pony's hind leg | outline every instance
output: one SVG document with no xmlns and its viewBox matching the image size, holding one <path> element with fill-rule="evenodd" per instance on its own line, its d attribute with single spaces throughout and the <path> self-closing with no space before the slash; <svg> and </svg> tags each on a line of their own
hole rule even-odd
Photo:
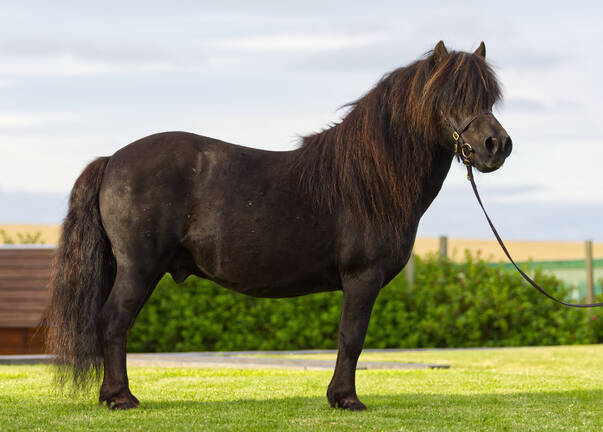
<svg viewBox="0 0 603 432">
<path fill-rule="evenodd" d="M 108 406 L 114 409 L 128 409 L 137 407 L 140 401 L 130 392 L 126 367 L 126 354 L 127 334 L 140 310 L 152 292 L 160 276 L 154 269 L 152 273 L 135 268 L 125 268 L 118 265 L 116 279 L 110 294 L 101 311 L 100 328 L 103 346 L 104 364 L 104 375 L 99 397 L 99 403 L 106 402 Z"/>
</svg>

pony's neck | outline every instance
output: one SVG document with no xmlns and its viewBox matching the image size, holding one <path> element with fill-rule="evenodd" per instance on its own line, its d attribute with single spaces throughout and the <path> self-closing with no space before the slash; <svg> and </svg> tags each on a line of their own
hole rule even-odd
<svg viewBox="0 0 603 432">
<path fill-rule="evenodd" d="M 423 214 L 440 190 L 451 165 L 453 152 L 436 143 L 430 143 L 409 136 L 409 132 L 400 133 L 400 129 L 391 127 L 386 107 L 360 103 L 339 123 L 321 132 L 304 138 L 303 146 L 298 151 L 295 166 L 302 188 L 320 205 L 325 205 L 331 209 L 346 208 L 362 219 L 364 223 L 374 223 L 388 230 L 387 225 L 397 231 L 407 220 L 419 217 Z"/>
<path fill-rule="evenodd" d="M 452 152 L 447 150 L 441 146 L 437 146 L 431 154 L 432 158 L 430 162 L 431 169 L 423 175 L 421 199 L 417 203 L 417 210 L 421 216 L 427 209 L 441 190 L 444 181 L 451 167 L 452 161 L 454 156 Z"/>
</svg>

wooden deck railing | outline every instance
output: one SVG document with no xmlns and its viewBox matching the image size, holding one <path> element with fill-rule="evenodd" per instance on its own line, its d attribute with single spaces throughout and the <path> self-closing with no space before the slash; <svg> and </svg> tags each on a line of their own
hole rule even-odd
<svg viewBox="0 0 603 432">
<path fill-rule="evenodd" d="M 52 259 L 55 252 L 55 247 L 33 246 L 15 246 L 11 247 L 3 246 L 0 250 L 0 354 L 39 353 L 43 351 L 43 330 L 37 331 L 41 323 L 42 315 L 47 305 L 49 298 L 48 286 Z"/>
</svg>

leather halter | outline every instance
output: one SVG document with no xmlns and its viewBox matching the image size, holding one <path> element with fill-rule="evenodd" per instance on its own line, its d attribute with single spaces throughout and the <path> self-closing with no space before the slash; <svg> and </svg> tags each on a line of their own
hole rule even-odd
<svg viewBox="0 0 603 432">
<path fill-rule="evenodd" d="M 467 118 L 461 123 L 459 127 L 455 127 L 452 121 L 447 120 L 453 131 L 452 136 L 454 140 L 454 152 L 463 162 L 467 166 L 471 166 L 471 156 L 473 152 L 471 145 L 463 140 L 462 135 L 469 127 L 473 121 L 477 120 L 480 117 L 486 115 L 493 115 L 491 111 L 484 111 L 482 112 Z"/>
<path fill-rule="evenodd" d="M 582 308 L 603 307 L 603 302 L 584 304 L 577 304 L 565 302 L 554 297 L 543 289 L 526 274 L 515 262 L 508 251 L 503 241 L 498 233 L 484 207 L 476 186 L 472 170 L 472 162 L 471 158 L 473 151 L 471 145 L 463 140 L 462 135 L 469 127 L 472 122 L 483 115 L 492 115 L 492 111 L 485 111 L 464 120 L 458 128 L 454 127 L 453 123 L 449 120 L 447 120 L 453 130 L 452 135 L 454 142 L 454 152 L 463 162 L 467 168 L 467 178 L 470 182 L 475 196 L 483 212 L 492 231 L 506 256 L 519 273 L 527 282 L 541 293 L 556 302 L 569 307 Z"/>
</svg>

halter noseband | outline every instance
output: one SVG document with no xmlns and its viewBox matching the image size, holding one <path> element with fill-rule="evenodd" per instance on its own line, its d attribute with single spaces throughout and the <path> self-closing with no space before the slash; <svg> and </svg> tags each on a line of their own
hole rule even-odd
<svg viewBox="0 0 603 432">
<path fill-rule="evenodd" d="M 474 151 L 469 143 L 465 142 L 462 137 L 462 135 L 469 127 L 473 121 L 484 115 L 492 115 L 492 111 L 485 111 L 465 119 L 459 127 L 455 127 L 453 122 L 448 118 L 447 121 L 453 130 L 452 137 L 454 140 L 454 154 L 460 158 L 466 166 L 472 166 L 471 156 Z"/>
</svg>

